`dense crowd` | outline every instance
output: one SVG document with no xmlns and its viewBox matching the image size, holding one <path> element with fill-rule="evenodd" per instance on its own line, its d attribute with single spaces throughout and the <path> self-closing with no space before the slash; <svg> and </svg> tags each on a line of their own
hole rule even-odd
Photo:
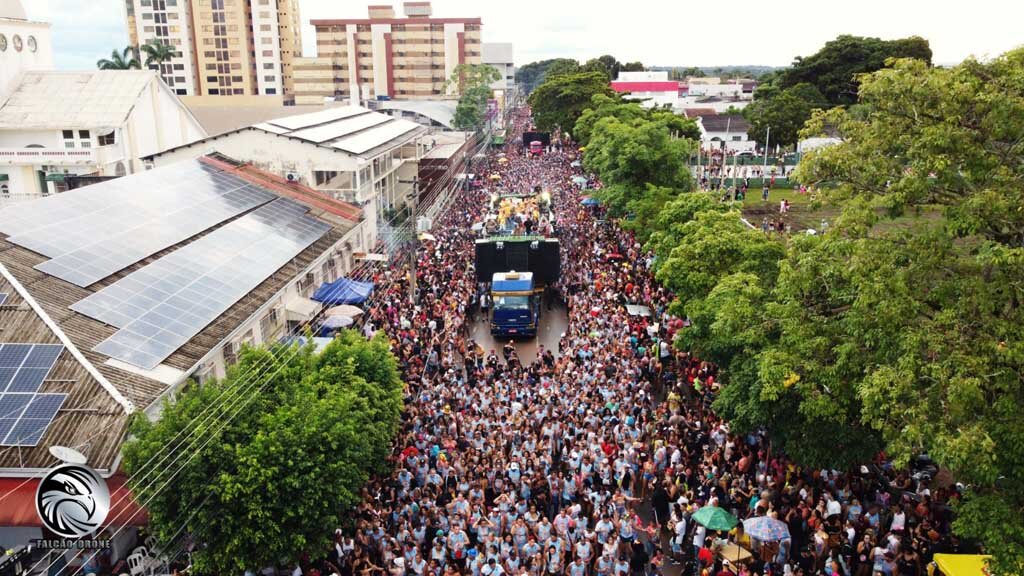
<svg viewBox="0 0 1024 576">
<path fill-rule="evenodd" d="M 602 218 L 601 208 L 583 206 L 571 163 L 578 152 L 569 143 L 535 159 L 524 155 L 514 138 L 530 126 L 527 110 L 516 117 L 507 148 L 493 152 L 473 170 L 488 177 L 488 190 L 467 190 L 435 224 L 434 241 L 424 241 L 416 268 L 415 302 L 411 300 L 408 270 L 397 269 L 379 275 L 365 333 L 383 329 L 392 341 L 408 386 L 404 423 L 396 444 L 393 475 L 370 483 L 362 505 L 350 514 L 351 524 L 339 529 L 327 562 L 314 569 L 349 576 L 533 575 L 618 576 L 684 571 L 688 574 L 789 574 L 920 576 L 934 551 L 955 551 L 960 544 L 949 535 L 948 489 L 934 489 L 880 462 L 850 473 L 802 468 L 775 452 L 761 434 L 737 435 L 708 408 L 717 387 L 715 367 L 672 348 L 671 340 L 685 322 L 667 313 L 672 296 L 652 279 L 650 255 L 629 235 Z M 535 360 L 523 362 L 510 344 L 501 354 L 477 352 L 467 329 L 480 295 L 473 268 L 473 227 L 483 219 L 491 192 L 527 192 L 539 185 L 550 192 L 562 252 L 562 278 L 556 290 L 568 308 L 569 325 L 556 350 L 540 350 Z M 714 505 L 741 519 L 766 516 L 784 523 L 789 535 L 774 541 L 753 539 L 740 524 L 730 532 L 713 532 L 693 520 L 697 510 Z M 721 556 L 727 542 L 750 552 L 748 560 L 728 563 Z"/>
</svg>

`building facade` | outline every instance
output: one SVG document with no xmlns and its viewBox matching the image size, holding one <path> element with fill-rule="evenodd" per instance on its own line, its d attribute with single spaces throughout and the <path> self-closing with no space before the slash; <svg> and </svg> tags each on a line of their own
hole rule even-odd
<svg viewBox="0 0 1024 576">
<path fill-rule="evenodd" d="M 0 0 L 0 103 L 20 73 L 27 70 L 49 70 L 53 68 L 53 53 L 50 35 L 50 23 L 29 21 L 20 0 Z"/>
<path fill-rule="evenodd" d="M 152 70 L 97 70 L 85 72 L 24 71 L 5 97 L 0 99 L 0 206 L 66 191 L 65 180 L 68 175 L 123 176 L 145 170 L 139 158 L 165 149 L 201 139 L 207 135 L 195 118 Z"/>
<path fill-rule="evenodd" d="M 644 106 L 653 107 L 670 106 L 675 107 L 680 98 L 680 86 L 678 81 L 669 81 L 667 71 L 640 71 L 638 72 L 620 72 L 617 79 L 611 82 L 612 89 L 621 94 L 626 94 L 626 99 L 643 100 Z"/>
<path fill-rule="evenodd" d="M 296 104 L 318 104 L 328 100 L 348 99 L 354 104 L 373 99 L 440 99 L 453 97 L 458 89 L 447 82 L 458 64 L 482 64 L 481 18 L 434 18 L 430 2 L 404 2 L 404 18 L 397 17 L 391 5 L 376 5 L 368 7 L 368 19 L 315 20 L 317 54 L 316 58 L 302 58 L 294 63 Z"/>
<path fill-rule="evenodd" d="M 484 43 L 482 46 L 482 63 L 496 68 L 502 77 L 491 85 L 492 90 L 498 90 L 509 91 L 515 88 L 514 44 L 510 43 Z"/>
<path fill-rule="evenodd" d="M 158 42 L 172 46 L 175 51 L 174 57 L 158 66 L 161 77 L 178 96 L 277 96 L 289 101 L 292 92 L 294 59 L 302 55 L 299 0 L 126 0 L 126 16 L 132 41 L 140 43 Z"/>
</svg>

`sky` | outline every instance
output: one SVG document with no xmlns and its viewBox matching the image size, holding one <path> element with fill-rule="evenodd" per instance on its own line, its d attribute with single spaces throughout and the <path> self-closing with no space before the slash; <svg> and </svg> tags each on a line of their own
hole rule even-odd
<svg viewBox="0 0 1024 576">
<path fill-rule="evenodd" d="M 1020 0 L 974 0 L 965 3 L 948 0 L 864 0 L 840 2 L 833 0 L 733 0 L 729 2 L 670 0 L 519 0 L 496 2 L 489 0 L 433 0 L 433 10 L 436 17 L 483 17 L 483 42 L 514 42 L 516 65 L 552 57 L 589 58 L 610 53 L 621 61 L 640 61 L 647 65 L 707 66 L 730 65 L 786 66 L 797 56 L 814 54 L 824 43 L 842 33 L 893 39 L 917 34 L 930 41 L 936 64 L 955 64 L 970 55 L 990 58 L 1024 43 L 1020 25 L 1024 18 L 1024 3 Z M 30 18 L 52 22 L 56 65 L 62 69 L 94 68 L 97 59 L 108 56 L 113 48 L 127 44 L 122 0 L 22 0 Z M 384 4 L 385 0 L 300 0 L 302 21 L 321 18 L 366 18 L 366 4 Z M 315 53 L 313 28 L 307 24 L 302 32 L 307 56 Z M 401 2 L 395 0 L 396 11 L 401 12 Z"/>
</svg>

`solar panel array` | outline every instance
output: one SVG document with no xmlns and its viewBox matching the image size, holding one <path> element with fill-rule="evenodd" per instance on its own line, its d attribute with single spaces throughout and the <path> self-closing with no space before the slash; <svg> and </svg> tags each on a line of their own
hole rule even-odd
<svg viewBox="0 0 1024 576">
<path fill-rule="evenodd" d="M 2 305 L 7 302 L 8 297 L 8 293 L 0 293 L 0 305 Z"/>
<path fill-rule="evenodd" d="M 40 270 L 83 287 L 90 285 L 155 253 L 174 245 L 226 220 L 273 200 L 277 196 L 237 177 L 197 161 L 167 170 L 148 171 L 126 180 L 115 180 L 80 189 L 90 193 L 61 195 L 64 202 L 53 205 L 55 212 L 48 217 L 39 215 L 37 205 L 47 201 L 25 204 L 20 221 L 11 220 L 7 210 L 0 214 L 0 230 L 12 233 L 8 241 L 53 258 L 36 266 Z"/>
<path fill-rule="evenodd" d="M 329 108 L 321 111 L 282 118 L 268 121 L 267 123 L 292 130 L 297 130 L 308 127 L 335 121 L 357 115 L 367 113 L 366 109 L 356 106 L 343 106 L 341 107 Z"/>
<path fill-rule="evenodd" d="M 299 253 L 325 234 L 331 226 L 305 215 L 307 207 L 289 199 L 279 198 L 138 270 L 104 289 L 72 305 L 73 310 L 119 328 L 118 332 L 95 347 L 95 351 L 145 369 L 152 369 Z"/>
<path fill-rule="evenodd" d="M 67 394 L 43 394 L 38 392 L 43 382 L 51 370 L 63 349 L 62 345 L 5 343 L 0 346 L 0 446 L 36 446 L 66 399 Z"/>
</svg>

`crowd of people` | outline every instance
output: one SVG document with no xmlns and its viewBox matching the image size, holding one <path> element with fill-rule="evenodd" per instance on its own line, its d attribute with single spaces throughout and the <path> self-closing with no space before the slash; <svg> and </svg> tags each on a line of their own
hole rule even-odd
<svg viewBox="0 0 1024 576">
<path fill-rule="evenodd" d="M 716 367 L 672 348 L 673 335 L 686 324 L 668 313 L 672 295 L 652 278 L 652 258 L 630 235 L 604 219 L 600 207 L 582 206 L 580 188 L 574 183 L 576 148 L 568 141 L 537 158 L 525 155 L 514 138 L 531 127 L 528 109 L 516 115 L 507 146 L 473 168 L 479 174 L 496 175 L 489 190 L 467 190 L 435 224 L 432 241 L 422 242 L 413 292 L 408 269 L 381 273 L 368 313 L 368 334 L 381 329 L 390 337 L 408 387 L 403 427 L 396 441 L 393 474 L 367 485 L 362 506 L 345 516 L 352 521 L 338 530 L 327 560 L 306 570 L 350 576 L 543 576 L 616 576 L 661 574 L 824 574 L 848 576 L 920 576 L 934 551 L 954 551 L 960 544 L 950 535 L 949 490 L 933 489 L 881 461 L 851 473 L 803 468 L 775 451 L 761 434 L 737 435 L 708 406 L 718 387 Z M 539 186 L 550 192 L 564 267 L 556 290 L 567 306 L 569 322 L 556 350 L 539 350 L 536 359 L 520 360 L 512 343 L 499 354 L 479 354 L 468 333 L 478 291 L 473 265 L 473 227 L 483 219 L 491 192 L 525 193 Z M 739 523 L 732 531 L 713 532 L 695 521 L 695 513 L 714 505 L 741 520 L 765 515 L 785 523 L 788 534 L 773 542 L 752 538 Z M 721 553 L 727 542 L 749 551 L 749 559 L 730 563 Z"/>
</svg>

